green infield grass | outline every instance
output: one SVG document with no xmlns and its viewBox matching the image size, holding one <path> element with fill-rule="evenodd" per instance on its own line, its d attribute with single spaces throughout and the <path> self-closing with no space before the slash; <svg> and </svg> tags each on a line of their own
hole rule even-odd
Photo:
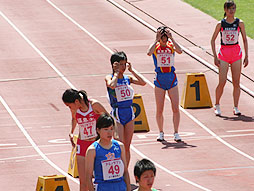
<svg viewBox="0 0 254 191">
<path fill-rule="evenodd" d="M 244 21 L 246 32 L 249 37 L 253 39 L 254 39 L 254 0 L 235 0 L 234 2 L 235 2 L 237 7 L 235 16 L 239 18 Z M 210 15 L 216 19 L 220 21 L 223 17 L 224 13 L 224 6 L 225 0 L 182 0 L 187 3 L 188 3 L 192 6 Z"/>
</svg>

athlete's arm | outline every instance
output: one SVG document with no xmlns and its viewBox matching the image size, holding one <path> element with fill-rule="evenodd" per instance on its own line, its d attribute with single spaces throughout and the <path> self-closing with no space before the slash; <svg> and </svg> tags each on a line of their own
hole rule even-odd
<svg viewBox="0 0 254 191">
<path fill-rule="evenodd" d="M 215 43 L 216 37 L 217 39 L 218 34 L 220 31 L 221 26 L 221 22 L 219 22 L 216 27 L 212 37 L 211 40 L 211 46 L 214 57 L 214 64 L 219 67 L 220 62 L 219 62 L 216 51 Z"/>
<path fill-rule="evenodd" d="M 95 149 L 93 145 L 92 145 L 88 147 L 86 154 L 85 167 L 86 165 L 85 171 L 86 171 L 85 175 L 86 173 L 86 182 L 88 186 L 88 190 L 90 191 L 94 191 L 94 188 L 92 180 L 94 167 L 93 163 L 94 165 L 95 155 L 96 157 Z"/>
<path fill-rule="evenodd" d="M 136 71 L 132 69 L 132 66 L 130 62 L 127 62 L 127 66 L 129 71 L 131 72 L 133 76 L 129 76 L 130 80 L 130 82 L 135 84 L 138 85 L 142 85 L 142 86 L 146 85 L 146 82 L 145 81 L 140 74 L 136 73 Z"/>
<path fill-rule="evenodd" d="M 161 32 L 159 29 L 156 34 L 156 38 L 154 42 L 154 43 L 151 44 L 148 49 L 147 54 L 149 56 L 150 56 L 154 53 L 157 42 L 159 42 L 161 37 Z"/>
<path fill-rule="evenodd" d="M 113 65 L 113 69 L 114 73 L 113 78 L 111 75 L 107 75 L 105 78 L 106 84 L 106 86 L 112 89 L 115 89 L 116 88 L 119 72 L 119 64 L 118 62 L 114 62 Z"/>
<path fill-rule="evenodd" d="M 107 113 L 108 115 L 108 113 L 102 104 L 98 101 L 94 99 L 89 100 L 91 101 L 91 104 L 94 112 L 98 114 L 100 114 Z"/>
<path fill-rule="evenodd" d="M 168 37 L 168 39 L 169 37 L 174 46 L 174 50 L 179 54 L 183 53 L 182 52 L 182 50 L 179 44 L 174 40 L 172 35 L 170 31 L 168 30 L 170 29 L 166 29 L 166 34 Z"/>
<path fill-rule="evenodd" d="M 242 36 L 243 41 L 245 52 L 245 57 L 243 63 L 243 64 L 245 68 L 248 64 L 248 45 L 246 33 L 245 28 L 243 21 L 240 20 L 239 26 L 241 30 L 240 29 Z"/>
<path fill-rule="evenodd" d="M 131 191 L 131 188 L 129 175 L 126 161 L 125 149 L 123 143 L 119 142 L 118 142 L 120 146 L 121 150 L 121 160 L 123 161 L 124 167 L 124 173 L 123 177 L 124 175 L 124 180 L 126 184 L 127 188 L 127 191 Z"/>
<path fill-rule="evenodd" d="M 69 135 L 72 146 L 75 147 L 75 144 L 73 139 L 74 135 L 73 134 L 77 124 L 76 117 L 76 111 L 72 110 L 71 111 L 72 116 L 71 125 L 71 131 Z"/>
</svg>

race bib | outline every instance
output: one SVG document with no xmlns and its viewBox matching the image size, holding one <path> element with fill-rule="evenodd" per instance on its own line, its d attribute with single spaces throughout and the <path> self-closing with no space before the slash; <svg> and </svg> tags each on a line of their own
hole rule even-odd
<svg viewBox="0 0 254 191">
<path fill-rule="evenodd" d="M 174 66 L 174 55 L 172 54 L 164 53 L 166 54 L 162 53 L 159 53 L 161 54 L 157 54 L 157 66 L 160 67 L 169 67 Z"/>
<path fill-rule="evenodd" d="M 238 41 L 238 31 L 225 31 L 224 29 L 223 33 L 222 38 L 224 44 L 236 44 Z"/>
<path fill-rule="evenodd" d="M 115 88 L 115 90 L 118 103 L 119 102 L 128 100 L 132 100 L 133 98 L 134 92 L 133 88 L 129 85 L 122 85 Z"/>
<path fill-rule="evenodd" d="M 81 140 L 84 140 L 96 137 L 97 136 L 96 129 L 96 121 L 95 120 L 81 124 L 79 124 L 79 131 Z"/>
<path fill-rule="evenodd" d="M 108 160 L 101 161 L 102 166 L 103 176 L 104 180 L 111 180 L 119 178 L 123 176 L 124 172 L 124 165 L 121 159 L 120 158 L 116 158 L 118 159 Z"/>
</svg>

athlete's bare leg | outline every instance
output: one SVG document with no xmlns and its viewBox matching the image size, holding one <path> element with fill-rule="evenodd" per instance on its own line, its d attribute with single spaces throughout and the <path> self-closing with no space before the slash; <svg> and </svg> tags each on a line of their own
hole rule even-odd
<svg viewBox="0 0 254 191">
<path fill-rule="evenodd" d="M 240 96 L 240 80 L 242 63 L 241 59 L 231 64 L 232 79 L 233 83 L 233 92 L 234 106 L 237 107 L 238 107 L 239 100 Z"/>
<path fill-rule="evenodd" d="M 160 132 L 163 132 L 163 124 L 164 120 L 163 115 L 164 106 L 165 96 L 165 92 L 167 91 L 163 90 L 165 89 L 159 88 L 155 86 L 154 92 L 155 92 L 156 109 L 156 119 L 158 127 Z"/>
<path fill-rule="evenodd" d="M 130 160 L 130 146 L 132 139 L 134 131 L 134 120 L 133 120 L 129 122 L 125 125 L 124 130 L 124 142 L 123 142 L 125 147 L 126 157 L 127 167 L 128 167 Z"/>
<path fill-rule="evenodd" d="M 219 104 L 220 102 L 221 97 L 223 93 L 224 87 L 226 83 L 228 70 L 229 68 L 229 64 L 227 62 L 220 60 L 219 73 L 219 82 L 216 89 L 216 100 L 215 104 Z"/>
<path fill-rule="evenodd" d="M 82 156 L 77 155 L 77 164 L 79 176 L 80 184 L 80 191 L 87 191 L 86 179 L 85 168 L 85 158 L 86 157 Z"/>
<path fill-rule="evenodd" d="M 178 131 L 180 120 L 179 102 L 179 97 L 178 86 L 176 86 L 174 87 L 169 90 L 168 89 L 168 94 L 170 98 L 171 102 L 172 109 L 173 113 L 173 121 L 174 129 L 174 133 L 178 133 Z"/>
</svg>

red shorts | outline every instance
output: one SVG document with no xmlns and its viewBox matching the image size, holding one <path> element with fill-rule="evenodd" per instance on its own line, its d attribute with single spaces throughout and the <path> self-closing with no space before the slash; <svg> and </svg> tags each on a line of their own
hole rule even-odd
<svg viewBox="0 0 254 191">
<path fill-rule="evenodd" d="M 240 47 L 237 43 L 236 45 L 221 45 L 221 47 L 219 51 L 218 56 L 219 59 L 228 63 L 231 64 L 241 59 L 242 57 L 242 52 Z"/>
<path fill-rule="evenodd" d="M 87 148 L 94 142 L 96 141 L 94 140 L 90 141 L 82 140 L 78 139 L 77 142 L 77 150 L 76 155 L 83 156 L 87 155 L 86 154 Z"/>
</svg>

